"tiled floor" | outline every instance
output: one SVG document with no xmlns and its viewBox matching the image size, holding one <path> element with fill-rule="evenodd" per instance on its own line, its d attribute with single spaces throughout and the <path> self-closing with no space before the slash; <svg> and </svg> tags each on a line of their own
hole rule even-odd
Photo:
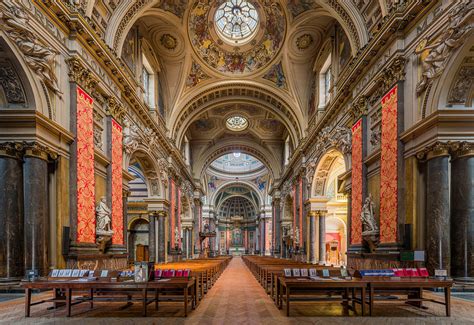
<svg viewBox="0 0 474 325">
<path fill-rule="evenodd" d="M 73 317 L 69 319 L 64 318 L 64 310 L 50 311 L 45 310 L 45 304 L 32 308 L 32 318 L 28 319 L 23 318 L 24 307 L 22 298 L 0 303 L 0 323 L 61 324 L 67 321 L 76 324 L 181 324 L 269 324 L 273 325 L 282 324 L 374 324 L 378 325 L 387 324 L 470 324 L 474 323 L 474 302 L 453 298 L 452 318 L 443 317 L 444 311 L 443 306 L 430 303 L 426 303 L 428 309 L 422 310 L 407 306 L 384 305 L 375 308 L 375 317 L 360 317 L 351 312 L 346 315 L 341 305 L 336 303 L 328 304 L 300 303 L 292 305 L 290 318 L 285 317 L 283 311 L 278 310 L 246 267 L 240 258 L 234 258 L 228 267 L 194 312 L 193 310 L 188 318 L 182 317 L 181 305 L 169 305 L 161 304 L 159 312 L 154 312 L 151 305 L 149 309 L 151 315 L 147 318 L 139 318 L 141 310 L 139 305 L 123 310 L 119 310 L 120 303 L 97 304 L 93 311 L 88 311 L 86 305 L 73 306 Z M 435 295 L 427 292 L 424 296 Z M 46 294 L 36 295 L 36 299 Z"/>
</svg>

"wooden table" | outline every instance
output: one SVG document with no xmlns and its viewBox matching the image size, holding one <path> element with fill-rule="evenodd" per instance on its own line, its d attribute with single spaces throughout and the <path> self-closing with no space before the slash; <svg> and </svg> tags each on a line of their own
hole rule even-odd
<svg viewBox="0 0 474 325">
<path fill-rule="evenodd" d="M 295 293 L 304 294 L 308 296 L 317 295 L 326 295 L 329 293 L 340 292 L 340 298 L 326 297 L 314 298 L 311 300 L 318 301 L 341 301 L 345 306 L 349 307 L 349 302 L 352 302 L 352 307 L 355 311 L 355 303 L 361 303 L 362 315 L 365 313 L 365 304 L 367 281 L 358 279 L 347 280 L 343 279 L 339 280 L 325 279 L 327 280 L 314 280 L 307 278 L 293 278 L 279 277 L 278 280 L 279 284 L 279 288 L 277 291 L 277 305 L 280 310 L 283 306 L 283 303 L 286 302 L 286 316 L 289 316 L 290 312 L 290 307 L 291 295 Z M 355 294 L 358 289 L 361 293 L 361 297 L 359 300 Z M 353 297 L 349 297 L 351 291 Z"/>
<path fill-rule="evenodd" d="M 417 303 L 417 307 L 421 307 L 423 301 L 427 301 L 439 304 L 445 305 L 446 311 L 446 316 L 451 316 L 451 289 L 453 285 L 453 280 L 445 280 L 421 278 L 409 278 L 405 279 L 368 279 L 369 313 L 371 316 L 375 300 L 383 300 L 376 297 L 376 294 L 386 294 L 407 295 L 406 299 L 399 298 L 397 299 L 392 299 L 389 301 L 405 301 L 411 303 Z M 432 299 L 423 298 L 423 290 L 428 289 L 433 289 L 435 288 L 444 288 L 445 298 L 444 303 L 440 301 Z"/>
<path fill-rule="evenodd" d="M 107 301 L 124 301 L 124 299 L 116 295 L 125 295 L 127 303 L 131 303 L 131 295 L 137 295 L 141 296 L 137 300 L 142 302 L 143 306 L 142 316 L 147 316 L 147 305 L 155 301 L 155 309 L 158 310 L 158 303 L 160 290 L 167 289 L 182 290 L 184 298 L 184 313 L 186 318 L 188 311 L 188 304 L 190 301 L 194 310 L 196 303 L 196 279 L 193 277 L 190 278 L 172 278 L 165 281 L 159 280 L 146 282 L 142 283 L 130 282 L 91 281 L 83 282 L 71 280 L 65 281 L 44 281 L 40 280 L 32 282 L 25 282 L 22 285 L 25 290 L 25 317 L 30 317 L 30 310 L 32 306 L 50 302 L 57 304 L 65 304 L 67 317 L 71 317 L 71 307 L 82 302 L 89 302 L 92 310 L 94 301 L 99 301 L 102 297 L 107 296 Z M 32 302 L 31 296 L 34 289 L 52 289 L 54 296 L 50 299 Z M 79 299 L 73 302 L 73 291 L 87 293 L 87 296 Z M 59 289 L 65 292 L 64 297 L 61 297 L 56 294 Z M 155 294 L 152 298 L 148 297 L 149 290 Z M 100 292 L 101 298 L 94 294 Z M 191 301 L 188 299 L 191 295 Z"/>
</svg>

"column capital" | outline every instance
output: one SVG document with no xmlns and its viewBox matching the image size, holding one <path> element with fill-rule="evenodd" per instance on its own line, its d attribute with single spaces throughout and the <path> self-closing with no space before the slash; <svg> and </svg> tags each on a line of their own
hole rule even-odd
<svg viewBox="0 0 474 325">
<path fill-rule="evenodd" d="M 451 143 L 449 142 L 446 143 L 442 142 L 437 142 L 427 147 L 426 147 L 416 154 L 417 158 L 420 160 L 426 161 L 439 157 L 443 157 L 448 156 L 450 155 L 450 151 Z"/>
<path fill-rule="evenodd" d="M 54 160 L 58 157 L 57 153 L 53 151 L 49 148 L 41 144 L 36 141 L 27 141 L 23 142 L 24 153 L 24 157 L 31 157 L 38 158 L 43 160 L 48 161 L 51 159 Z"/>
<path fill-rule="evenodd" d="M 17 159 L 21 159 L 23 154 L 24 147 L 23 143 L 17 142 L 2 142 L 4 143 L 0 143 L 0 157 L 5 157 Z"/>
<path fill-rule="evenodd" d="M 327 212 L 326 210 L 313 210 L 309 211 L 307 216 L 310 217 L 318 217 L 325 216 Z"/>
<path fill-rule="evenodd" d="M 461 142 L 457 142 L 451 143 L 450 149 L 454 159 L 456 159 L 468 157 L 474 157 L 474 142 L 468 142 L 465 141 Z"/>
</svg>

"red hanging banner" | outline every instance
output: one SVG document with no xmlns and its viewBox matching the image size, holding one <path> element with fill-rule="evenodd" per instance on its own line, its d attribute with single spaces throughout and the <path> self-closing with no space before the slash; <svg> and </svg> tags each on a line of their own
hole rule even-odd
<svg viewBox="0 0 474 325">
<path fill-rule="evenodd" d="M 123 195 L 122 190 L 123 182 L 122 161 L 123 157 L 122 144 L 122 128 L 113 118 L 112 121 L 112 162 L 112 194 L 112 228 L 114 232 L 112 239 L 113 244 L 124 245 L 123 230 L 124 225 L 123 214 Z"/>
<path fill-rule="evenodd" d="M 76 156 L 77 160 L 76 164 L 77 174 L 76 184 L 77 188 L 77 242 L 82 243 L 95 243 L 96 238 L 95 197 L 95 183 L 94 160 L 94 146 L 93 123 L 93 99 L 83 90 L 77 86 L 76 134 Z"/>
<path fill-rule="evenodd" d="M 352 128 L 352 190 L 351 209 L 352 213 L 351 218 L 351 244 L 362 244 L 362 223 L 361 218 L 363 194 L 363 142 L 362 136 L 363 132 L 362 119 L 359 119 Z"/>
<path fill-rule="evenodd" d="M 398 207 L 398 150 L 398 87 L 394 86 L 382 99 L 382 122 L 381 145 L 381 164 L 380 168 L 381 172 L 380 195 L 380 243 L 397 243 Z"/>
</svg>

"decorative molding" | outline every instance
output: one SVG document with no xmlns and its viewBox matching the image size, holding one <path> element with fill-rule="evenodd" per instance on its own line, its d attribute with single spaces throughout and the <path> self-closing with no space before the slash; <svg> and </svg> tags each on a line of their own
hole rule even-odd
<svg viewBox="0 0 474 325">
<path fill-rule="evenodd" d="M 311 34 L 303 34 L 296 39 L 296 45 L 298 49 L 298 50 L 302 51 L 308 49 L 313 43 L 314 42 L 313 37 Z"/>
<path fill-rule="evenodd" d="M 469 142 L 463 141 L 464 142 L 459 142 L 451 143 L 450 146 L 450 150 L 452 154 L 454 159 L 464 158 L 469 157 L 474 157 L 474 144 L 473 142 Z"/>
<path fill-rule="evenodd" d="M 47 46 L 45 42 L 41 40 L 37 32 L 31 26 L 29 19 L 29 15 L 18 1 L 4 0 L 0 4 L 0 27 L 13 42 L 15 43 L 22 54 L 26 63 L 33 72 L 38 75 L 45 85 L 58 96 L 61 97 L 62 93 L 59 88 L 58 81 L 55 70 L 55 58 L 58 53 Z"/>
<path fill-rule="evenodd" d="M 360 96 L 350 105 L 349 110 L 351 114 L 353 121 L 355 121 L 359 119 L 362 115 L 367 115 L 368 111 L 368 100 L 367 96 Z"/>
</svg>

